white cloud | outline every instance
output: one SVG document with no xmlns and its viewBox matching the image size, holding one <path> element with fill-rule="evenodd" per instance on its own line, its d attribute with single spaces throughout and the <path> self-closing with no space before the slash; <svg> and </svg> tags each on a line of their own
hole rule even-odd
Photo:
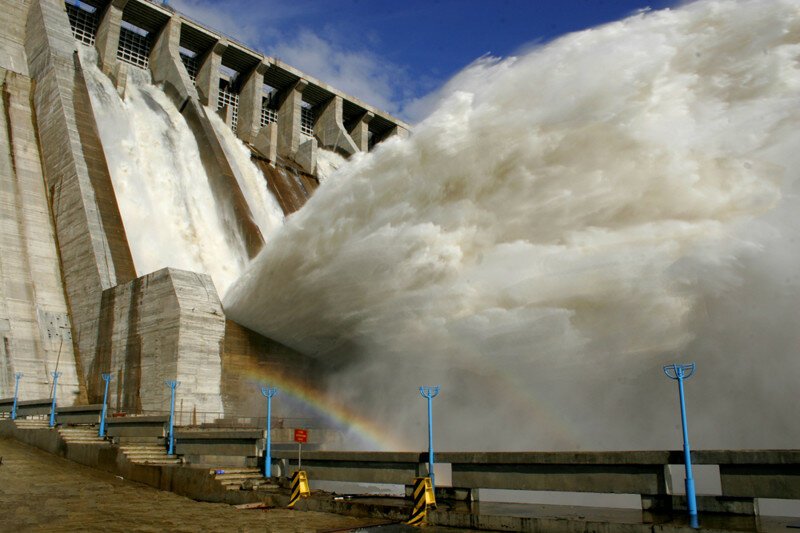
<svg viewBox="0 0 800 533">
<path fill-rule="evenodd" d="M 299 0 L 292 5 L 276 5 L 276 1 L 238 0 L 222 0 L 214 3 L 204 0 L 175 0 L 172 4 L 175 9 L 202 24 L 234 38 L 249 47 L 275 57 L 347 94 L 354 96 L 379 109 L 402 116 L 405 105 L 415 97 L 414 83 L 406 68 L 386 60 L 363 46 L 352 46 L 349 39 L 328 28 L 325 36 L 306 28 L 295 31 L 297 20 L 308 19 L 309 14 L 324 7 L 321 3 Z M 373 36 L 367 42 L 377 37 Z"/>
<path fill-rule="evenodd" d="M 396 114 L 401 109 L 402 87 L 397 87 L 407 77 L 403 68 L 386 61 L 366 50 L 348 50 L 322 38 L 308 30 L 303 30 L 294 39 L 276 44 L 271 49 L 273 55 L 328 84 L 348 94 L 355 96 L 376 107 Z"/>
</svg>

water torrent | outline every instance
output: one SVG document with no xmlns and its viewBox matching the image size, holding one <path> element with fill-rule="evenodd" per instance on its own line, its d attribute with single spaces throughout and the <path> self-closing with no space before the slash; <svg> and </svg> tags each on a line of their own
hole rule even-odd
<svg viewBox="0 0 800 533">
<path fill-rule="evenodd" d="M 439 107 L 406 140 L 392 139 L 337 170 L 300 213 L 288 219 L 225 297 L 226 314 L 243 324 L 329 363 L 331 398 L 384 425 L 414 449 L 425 448 L 425 407 L 417 386 L 442 384 L 442 392 L 434 403 L 436 437 L 440 449 L 593 449 L 678 448 L 680 441 L 674 384 L 661 374 L 661 364 L 697 360 L 698 372 L 686 386 L 691 435 L 698 448 L 794 447 L 800 438 L 793 402 L 800 368 L 800 216 L 797 173 L 800 166 L 800 1 L 744 1 L 695 2 L 678 9 L 636 14 L 628 19 L 564 37 L 513 59 L 481 59 L 446 86 Z"/>
<path fill-rule="evenodd" d="M 268 240 L 271 233 L 282 225 L 284 221 L 284 214 L 273 195 L 269 192 L 265 178 L 251 159 L 251 152 L 240 140 L 236 138 L 232 131 L 216 113 L 208 113 L 211 123 L 222 143 L 223 149 L 232 165 L 232 169 L 264 239 Z"/>
<path fill-rule="evenodd" d="M 96 51 L 79 45 L 83 66 L 95 116 L 135 266 L 140 276 L 167 266 L 210 274 L 221 296 L 243 270 L 247 261 L 245 247 L 217 203 L 201 160 L 197 143 L 186 122 L 166 95 L 152 83 L 148 72 L 132 67 L 128 69 L 128 78 L 124 99 L 119 96 L 112 82 L 96 67 Z M 256 221 L 270 230 L 281 222 L 261 195 Z M 246 193 L 254 196 L 261 194 L 252 183 L 255 177 L 245 174 Z"/>
</svg>

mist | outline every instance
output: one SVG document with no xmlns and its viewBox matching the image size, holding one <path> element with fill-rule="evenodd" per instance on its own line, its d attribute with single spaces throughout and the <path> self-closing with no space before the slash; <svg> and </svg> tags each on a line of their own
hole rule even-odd
<svg viewBox="0 0 800 533">
<path fill-rule="evenodd" d="M 800 166 L 800 1 L 699 1 L 673 10 L 637 14 L 625 20 L 566 36 L 517 58 L 479 60 L 407 140 L 392 139 L 334 171 L 304 208 L 286 221 L 229 291 L 224 302 L 228 317 L 327 363 L 329 395 L 405 440 L 408 450 L 426 447 L 425 403 L 416 389 L 422 384 L 443 386 L 434 403 L 434 430 L 439 450 L 510 450 L 679 448 L 680 440 L 676 385 L 661 373 L 662 364 L 696 360 L 698 373 L 686 384 L 690 434 L 695 448 L 789 447 L 800 439 L 791 397 L 799 370 L 800 258 L 797 170 Z"/>
</svg>

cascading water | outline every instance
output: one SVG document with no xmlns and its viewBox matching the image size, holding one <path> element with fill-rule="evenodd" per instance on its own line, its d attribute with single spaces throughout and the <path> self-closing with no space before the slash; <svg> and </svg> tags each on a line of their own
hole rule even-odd
<svg viewBox="0 0 800 533">
<path fill-rule="evenodd" d="M 85 74 L 95 116 L 131 251 L 138 274 L 143 275 L 165 267 L 171 267 L 207 273 L 211 276 L 221 296 L 247 265 L 247 253 L 241 240 L 218 207 L 201 160 L 196 140 L 182 116 L 165 94 L 151 83 L 149 72 L 130 67 L 124 99 L 120 98 L 113 84 L 96 66 L 96 51 L 80 45 L 81 61 Z M 270 217 L 269 204 L 263 202 L 261 211 L 267 214 L 259 221 L 271 229 L 277 223 Z"/>
<path fill-rule="evenodd" d="M 238 139 L 234 135 L 232 131 L 218 115 L 210 112 L 209 116 L 211 123 L 222 142 L 223 149 L 232 165 L 238 182 L 264 239 L 269 241 L 269 235 L 284 223 L 284 214 L 273 195 L 269 192 L 265 178 L 252 161 L 249 149 Z"/>
<path fill-rule="evenodd" d="M 800 218 L 797 171 L 800 166 L 800 1 L 700 1 L 674 10 L 649 13 L 565 37 L 512 60 L 482 60 L 454 79 L 440 107 L 405 140 L 390 140 L 340 170 L 278 233 L 226 296 L 226 313 L 237 321 L 330 363 L 330 396 L 407 438 L 409 448 L 425 448 L 425 407 L 416 387 L 441 383 L 443 391 L 434 402 L 436 437 L 440 449 L 677 448 L 680 439 L 674 385 L 661 374 L 661 364 L 697 360 L 699 370 L 686 387 L 694 447 L 792 447 L 800 440 L 792 399 L 800 369 Z"/>
</svg>

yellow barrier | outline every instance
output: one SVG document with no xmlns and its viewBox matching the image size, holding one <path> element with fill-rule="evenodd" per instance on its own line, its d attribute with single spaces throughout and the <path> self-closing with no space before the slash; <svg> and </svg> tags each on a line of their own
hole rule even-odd
<svg viewBox="0 0 800 533">
<path fill-rule="evenodd" d="M 419 526 L 424 525 L 428 508 L 435 509 L 436 503 L 434 491 L 429 476 L 422 478 L 415 478 L 412 492 L 413 500 L 413 507 L 410 519 L 406 522 L 408 525 Z"/>
<path fill-rule="evenodd" d="M 306 471 L 297 471 L 292 475 L 291 482 L 291 495 L 288 507 L 293 508 L 301 496 L 306 497 L 310 496 L 310 491 Z"/>
</svg>

